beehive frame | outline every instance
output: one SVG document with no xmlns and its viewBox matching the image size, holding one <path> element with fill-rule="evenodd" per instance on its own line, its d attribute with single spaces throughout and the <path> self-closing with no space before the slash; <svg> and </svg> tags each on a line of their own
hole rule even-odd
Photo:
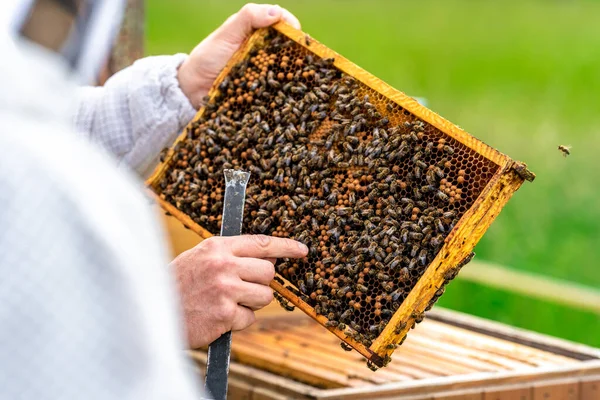
<svg viewBox="0 0 600 400">
<path fill-rule="evenodd" d="M 378 367 L 386 365 L 396 344 L 400 343 L 414 323 L 419 320 L 432 301 L 435 301 L 436 293 L 457 271 L 469 257 L 476 244 L 515 191 L 519 188 L 525 179 L 532 180 L 535 176 L 528 171 L 523 163 L 515 162 L 505 155 L 485 144 L 404 94 L 391 87 L 312 38 L 284 23 L 278 23 L 273 28 L 320 58 L 333 58 L 335 67 L 380 94 L 406 111 L 495 164 L 498 168 L 472 205 L 463 215 L 446 238 L 442 248 L 388 322 L 385 328 L 369 347 L 355 340 L 344 332 L 334 327 L 327 328 Z M 268 29 L 260 29 L 255 32 L 232 58 L 217 78 L 215 84 L 209 93 L 210 99 L 218 95 L 218 86 L 234 66 L 246 57 L 253 48 L 262 41 L 268 33 Z M 322 325 L 326 326 L 327 317 L 316 313 L 314 308 L 286 287 L 279 278 L 271 283 L 272 288 Z M 164 210 L 203 238 L 212 236 L 210 232 L 168 202 L 156 195 L 158 202 Z M 159 183 L 168 170 L 174 153 L 172 147 L 146 183 L 155 193 L 160 193 Z M 202 118 L 205 108 L 202 108 L 192 123 Z M 186 136 L 185 130 L 175 143 L 185 140 Z"/>
</svg>

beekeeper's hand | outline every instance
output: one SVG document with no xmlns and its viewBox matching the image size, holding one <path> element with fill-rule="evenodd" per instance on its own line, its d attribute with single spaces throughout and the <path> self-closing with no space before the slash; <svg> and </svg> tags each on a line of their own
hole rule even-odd
<svg viewBox="0 0 600 400">
<path fill-rule="evenodd" d="M 179 84 L 183 92 L 188 98 L 193 106 L 198 109 L 217 76 L 234 53 L 246 38 L 250 36 L 254 29 L 266 27 L 283 20 L 300 30 L 300 24 L 297 18 L 288 11 L 277 5 L 263 4 L 250 4 L 245 5 L 241 10 L 227 19 L 221 26 L 195 47 L 187 60 L 183 62 L 178 71 Z"/>
<path fill-rule="evenodd" d="M 190 348 L 196 348 L 209 344 L 227 331 L 244 329 L 254 323 L 255 319 L 254 311 L 268 305 L 273 299 L 272 289 L 268 286 L 275 276 L 274 263 L 277 258 L 301 258 L 306 256 L 308 252 L 306 246 L 293 240 L 260 235 L 246 235 L 233 237 L 213 237 L 205 240 L 195 247 L 179 255 L 171 264 L 177 280 Z"/>
</svg>

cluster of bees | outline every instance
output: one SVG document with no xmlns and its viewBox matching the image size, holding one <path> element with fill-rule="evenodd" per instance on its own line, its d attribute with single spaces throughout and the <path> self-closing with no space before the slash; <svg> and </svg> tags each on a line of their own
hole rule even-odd
<svg viewBox="0 0 600 400">
<path fill-rule="evenodd" d="M 316 313 L 327 317 L 327 326 L 339 329 L 368 347 L 381 331 L 442 247 L 446 237 L 496 171 L 496 165 L 441 132 L 336 68 L 333 59 L 321 59 L 298 44 L 272 31 L 261 48 L 255 48 L 220 82 L 217 94 L 207 101 L 203 115 L 188 128 L 186 139 L 177 143 L 168 171 L 160 183 L 161 196 L 215 235 L 219 233 L 224 191 L 223 168 L 243 169 L 252 173 L 248 186 L 243 232 L 292 238 L 305 243 L 311 251 L 303 260 L 282 260 L 276 265 L 277 279 L 314 308 Z M 281 304 L 290 311 L 294 307 L 277 294 Z"/>
</svg>

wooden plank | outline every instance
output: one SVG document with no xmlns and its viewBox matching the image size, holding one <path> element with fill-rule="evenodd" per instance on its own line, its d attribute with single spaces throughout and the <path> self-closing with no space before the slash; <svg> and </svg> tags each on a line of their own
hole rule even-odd
<svg viewBox="0 0 600 400">
<path fill-rule="evenodd" d="M 548 364 L 553 365 L 574 362 L 574 360 L 562 357 L 555 356 L 550 353 L 505 340 L 492 337 L 476 332 L 472 332 L 466 329 L 452 326 L 434 321 L 431 321 L 427 334 L 431 337 L 442 341 L 446 340 L 449 333 L 454 337 L 459 338 L 465 346 L 492 354 L 505 357 L 516 361 L 523 360 L 531 360 L 520 366 L 530 366 Z M 545 362 L 549 360 L 562 362 Z"/>
<path fill-rule="evenodd" d="M 545 382 L 535 383 L 533 386 L 533 400 L 579 400 L 579 382 L 575 379 L 570 379 L 551 383 Z"/>
<path fill-rule="evenodd" d="M 461 391 L 438 394 L 433 396 L 433 400 L 483 400 L 483 395 L 480 389 L 476 389 L 478 390 Z"/>
<path fill-rule="evenodd" d="M 251 386 L 244 382 L 234 378 L 230 378 L 228 381 L 228 387 L 227 400 L 252 400 L 252 393 L 253 389 Z"/>
<path fill-rule="evenodd" d="M 483 400 L 532 400 L 532 390 L 529 384 L 523 384 L 518 387 L 512 386 L 504 386 L 493 388 L 484 388 Z"/>
<path fill-rule="evenodd" d="M 417 381 L 408 381 L 388 384 L 378 387 L 373 387 L 369 393 L 376 398 L 385 398 L 392 395 L 398 396 L 423 394 L 427 392 L 432 393 L 438 393 L 453 390 L 467 390 L 480 387 L 493 387 L 503 385 L 519 385 L 536 381 L 547 380 L 555 380 L 563 378 L 578 378 L 588 375 L 598 375 L 600 371 L 600 360 L 577 363 L 572 365 L 558 367 L 554 366 L 550 367 L 531 368 L 518 371 L 491 372 L 435 378 Z M 324 391 L 320 398 L 329 399 L 359 400 L 364 398 L 364 388 L 343 388 Z"/>
<path fill-rule="evenodd" d="M 596 376 L 588 377 L 580 379 L 580 400 L 600 400 L 600 375 Z"/>
<path fill-rule="evenodd" d="M 511 292 L 583 310 L 587 310 L 600 314 L 600 290 L 563 280 L 556 279 L 533 273 L 511 269 L 495 264 L 478 261 L 474 261 L 459 275 L 460 279 Z"/>
<path fill-rule="evenodd" d="M 508 341 L 525 345 L 533 349 L 538 349 L 555 355 L 559 355 L 577 360 L 595 360 L 600 359 L 600 350 L 592 347 L 549 336 L 539 333 L 533 332 L 477 317 L 466 314 L 437 307 L 430 312 L 428 316 L 430 320 L 438 321 L 492 337 L 504 339 Z"/>
<path fill-rule="evenodd" d="M 473 349 L 468 346 L 460 346 L 453 343 L 437 341 L 422 337 L 416 334 L 410 343 L 406 343 L 400 350 L 401 351 L 405 348 L 410 346 L 416 344 L 425 349 L 426 353 L 437 354 L 442 357 L 450 358 L 455 362 L 465 365 L 469 365 L 475 368 L 479 371 L 491 371 L 505 369 L 515 369 L 526 366 L 530 366 L 532 364 L 521 362 L 513 361 L 507 358 L 498 356 L 485 352 L 478 351 Z"/>
<path fill-rule="evenodd" d="M 379 384 L 406 379 L 409 377 L 391 372 L 386 372 L 382 374 L 368 374 L 364 364 L 357 368 L 350 367 L 338 358 L 329 356 L 326 354 L 308 353 L 298 346 L 294 348 L 290 342 L 284 349 L 278 348 L 279 342 L 266 336 L 259 336 L 260 340 L 253 340 L 251 335 L 237 336 L 232 347 L 232 355 L 237 359 L 244 359 L 248 365 L 266 366 L 266 370 L 286 376 L 295 376 L 295 368 L 299 363 L 306 367 L 314 376 L 313 380 L 317 382 L 322 375 L 326 377 L 333 373 L 338 374 L 347 378 L 342 380 L 336 380 L 335 384 L 331 386 L 331 380 L 327 379 L 323 380 L 319 386 L 325 387 L 339 387 L 338 383 L 350 385 L 349 378 L 362 376 L 364 372 L 365 377 L 360 385 L 365 385 L 375 383 Z M 258 354 L 258 358 L 267 358 L 273 361 L 278 360 L 267 365 L 261 360 L 252 358 Z M 269 354 L 261 352 L 255 353 L 258 343 L 260 348 Z M 354 385 L 359 385 L 356 379 Z"/>
<path fill-rule="evenodd" d="M 268 347 L 256 344 L 251 348 L 247 348 L 245 352 L 233 352 L 231 357 L 235 360 L 244 364 L 254 366 L 270 372 L 275 372 L 284 376 L 288 376 L 292 372 L 295 377 L 301 381 L 317 387 L 326 387 L 330 388 L 341 387 L 349 387 L 351 383 L 346 375 L 336 371 L 319 369 L 317 374 L 314 367 L 299 360 L 280 358 L 273 354 Z"/>
<path fill-rule="evenodd" d="M 306 396 L 306 398 L 313 398 L 317 395 L 324 392 L 320 389 L 305 384 L 274 374 L 249 366 L 244 365 L 237 362 L 231 362 L 229 377 L 246 383 L 255 388 L 261 388 L 274 391 L 289 398 L 300 396 Z M 207 356 L 205 352 L 195 350 L 189 352 L 190 357 L 202 368 L 206 365 Z"/>
<path fill-rule="evenodd" d="M 255 388 L 252 394 L 251 400 L 290 400 L 291 398 L 287 396 L 279 394 L 276 392 L 267 389 L 261 388 Z M 302 399 L 302 398 L 306 399 L 308 397 L 295 397 L 295 399 Z"/>
</svg>

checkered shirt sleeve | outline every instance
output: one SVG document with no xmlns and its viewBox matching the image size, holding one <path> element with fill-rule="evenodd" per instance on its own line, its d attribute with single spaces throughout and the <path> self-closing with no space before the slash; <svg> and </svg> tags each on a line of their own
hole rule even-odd
<svg viewBox="0 0 600 400">
<path fill-rule="evenodd" d="M 142 59 L 111 77 L 103 87 L 83 87 L 79 89 L 77 110 L 75 120 L 78 130 L 95 142 L 101 145 L 123 162 L 127 164 L 143 176 L 147 176 L 157 163 L 160 151 L 171 144 L 184 127 L 194 116 L 197 112 L 180 89 L 177 78 L 177 69 L 188 55 L 182 54 L 171 56 L 156 56 Z"/>
</svg>

